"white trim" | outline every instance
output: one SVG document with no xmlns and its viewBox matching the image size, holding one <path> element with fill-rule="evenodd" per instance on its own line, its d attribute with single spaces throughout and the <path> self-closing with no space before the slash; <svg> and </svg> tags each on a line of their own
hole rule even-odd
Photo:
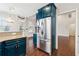
<svg viewBox="0 0 79 59">
<path fill-rule="evenodd" d="M 58 30 L 57 26 L 58 22 L 57 21 L 58 17 L 57 19 L 57 14 L 56 16 L 56 49 L 58 49 L 58 39 L 57 28 Z"/>
<path fill-rule="evenodd" d="M 75 42 L 75 54 L 77 57 L 78 53 L 77 45 L 78 37 L 78 31 L 77 27 L 78 23 L 77 25 L 78 19 L 78 9 L 76 7 L 76 28 L 75 39 L 76 39 Z"/>
<path fill-rule="evenodd" d="M 58 15 L 57 13 L 57 16 L 62 15 L 67 13 L 76 11 L 76 9 L 72 9 L 72 10 L 67 11 L 59 13 Z"/>
</svg>

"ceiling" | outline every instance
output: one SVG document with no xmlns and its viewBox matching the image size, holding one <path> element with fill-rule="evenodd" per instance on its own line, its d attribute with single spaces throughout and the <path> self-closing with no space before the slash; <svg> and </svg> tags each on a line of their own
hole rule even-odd
<svg viewBox="0 0 79 59">
<path fill-rule="evenodd" d="M 15 14 L 23 16 L 27 16 L 27 17 L 32 15 L 36 13 L 38 11 L 36 10 L 43 6 L 47 4 L 45 3 L 0 3 L 0 11 L 3 12 L 3 11 L 11 14 Z"/>
<path fill-rule="evenodd" d="M 79 8 L 79 3 L 57 3 L 55 4 L 57 8 L 57 10 L 59 13 L 67 11 L 74 9 Z"/>
<path fill-rule="evenodd" d="M 0 12 L 5 12 L 10 14 L 14 14 L 24 16 L 28 16 L 26 17 L 34 15 L 37 11 L 37 10 L 43 6 L 44 6 L 49 3 L 0 3 Z M 57 8 L 58 13 L 59 12 L 63 12 L 69 10 L 77 8 L 79 8 L 79 4 L 75 3 L 55 3 L 55 4 Z"/>
</svg>

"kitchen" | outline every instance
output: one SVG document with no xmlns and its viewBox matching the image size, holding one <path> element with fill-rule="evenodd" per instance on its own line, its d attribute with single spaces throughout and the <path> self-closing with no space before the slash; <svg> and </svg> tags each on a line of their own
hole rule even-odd
<svg viewBox="0 0 79 59">
<path fill-rule="evenodd" d="M 77 33 L 76 29 L 72 28 L 75 27 L 74 25 L 72 25 L 73 23 L 73 21 L 76 26 L 76 23 L 75 18 L 77 21 L 76 16 L 77 16 L 75 8 L 76 8 L 77 4 L 74 5 L 76 6 L 72 8 L 69 8 L 68 5 L 71 7 L 72 4 L 70 4 L 66 5 L 68 4 L 49 3 L 2 3 L 4 4 L 0 4 L 0 56 L 63 56 L 61 55 L 66 56 L 75 56 L 76 48 L 77 45 L 75 45 L 76 39 L 77 41 L 75 34 L 76 33 Z M 62 47 L 73 49 L 72 50 L 72 52 L 68 52 L 69 50 L 66 52 L 67 49 L 65 49 Z M 71 39 L 69 43 L 68 43 L 69 37 L 70 39 L 69 35 L 75 38 L 73 39 L 74 38 L 70 38 L 74 40 L 74 43 Z M 75 11 L 75 13 L 71 12 L 74 11 L 71 9 L 74 9 Z M 72 26 L 69 27 L 69 25 L 70 23 Z M 65 37 L 67 38 L 65 42 Z M 71 45 L 68 45 L 68 48 L 67 46 L 67 44 L 69 44 Z M 73 48 L 69 48 L 72 46 Z M 65 22 L 64 20 L 65 18 Z M 73 36 L 72 34 L 73 32 Z M 61 47 L 59 47 L 60 45 Z M 78 12 L 78 9 L 77 10 Z M 70 10 L 72 11 L 69 11 Z M 73 46 L 72 45 L 73 43 Z M 73 50 L 74 49 L 74 52 Z"/>
<path fill-rule="evenodd" d="M 36 23 L 36 18 L 38 17 L 40 19 L 39 17 L 40 17 L 39 12 L 38 14 L 39 16 L 38 16 L 35 14 L 34 13 L 35 10 L 36 13 L 38 9 L 36 8 L 39 8 L 41 6 L 42 7 L 44 5 L 46 9 L 46 11 L 48 11 L 48 15 L 45 15 L 44 18 L 46 17 L 50 17 L 48 16 L 52 17 L 51 14 L 51 12 L 50 14 L 51 10 L 49 8 L 52 8 L 53 6 L 53 4 L 55 9 L 56 8 L 55 5 L 53 3 L 49 3 L 51 4 L 46 5 L 48 4 L 41 4 L 43 5 L 39 4 L 34 4 L 33 9 L 34 11 L 31 11 L 31 12 L 29 15 L 27 13 L 28 17 L 27 15 L 26 17 L 26 13 L 22 12 L 25 11 L 18 6 L 22 5 L 21 6 L 27 5 L 28 6 L 29 5 L 30 6 L 33 4 L 14 4 L 16 5 L 12 4 L 6 4 L 8 5 L 4 4 L 0 5 L 2 10 L 0 13 L 0 45 L 1 47 L 0 52 L 1 50 L 0 54 L 3 56 L 14 56 L 27 55 L 28 45 L 29 44 L 27 44 L 29 39 L 34 37 L 34 33 L 37 33 L 35 32 L 37 28 L 34 27 L 37 26 Z M 49 52 L 51 56 L 51 46 L 49 45 L 50 46 L 48 50 L 49 50 L 50 52 Z M 35 43 L 37 42 L 33 41 L 34 46 L 36 49 L 36 47 Z M 32 16 L 29 16 L 31 14 L 32 12 L 33 14 Z M 49 35 L 50 38 L 50 31 L 48 35 Z M 8 9 L 6 11 L 3 9 Z M 49 21 L 50 22 L 48 19 L 47 23 Z M 46 7 L 48 6 L 48 9 Z M 30 9 L 31 8 L 27 9 L 30 10 Z M 50 41 L 49 43 L 51 44 Z M 24 6 L 23 8 L 25 8 Z M 49 13 L 49 9 L 50 11 Z M 18 12 L 16 11 L 20 11 Z M 49 24 L 48 26 L 50 26 Z M 33 40 L 35 40 L 34 38 Z M 39 43 L 38 41 L 37 43 Z M 3 8 L 4 7 L 6 8 Z M 20 12 L 21 11 L 21 14 Z M 53 11 L 52 12 L 53 14 Z"/>
</svg>

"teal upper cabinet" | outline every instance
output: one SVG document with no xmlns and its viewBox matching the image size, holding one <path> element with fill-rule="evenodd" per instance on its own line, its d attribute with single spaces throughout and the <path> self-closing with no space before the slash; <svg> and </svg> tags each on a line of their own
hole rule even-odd
<svg viewBox="0 0 79 59">
<path fill-rule="evenodd" d="M 36 15 L 37 19 L 40 19 L 53 16 L 56 15 L 55 11 L 56 13 L 56 8 L 54 4 L 52 3 L 51 3 L 47 5 L 39 9 L 38 8 L 38 13 Z"/>
<path fill-rule="evenodd" d="M 43 8 L 42 9 L 43 18 L 51 16 L 51 6 L 47 6 Z"/>
<path fill-rule="evenodd" d="M 37 16 L 39 20 L 40 19 L 43 17 L 42 9 L 39 9 Z"/>
</svg>

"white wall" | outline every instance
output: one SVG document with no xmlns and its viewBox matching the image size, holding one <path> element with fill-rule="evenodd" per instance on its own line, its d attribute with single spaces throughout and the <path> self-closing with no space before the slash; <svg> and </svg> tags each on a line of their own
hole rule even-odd
<svg viewBox="0 0 79 59">
<path fill-rule="evenodd" d="M 71 24 L 69 27 L 69 35 L 71 36 L 75 36 L 75 31 L 76 33 L 75 28 L 76 30 L 75 24 Z"/>
<path fill-rule="evenodd" d="M 69 13 L 65 13 L 57 16 L 57 34 L 60 36 L 69 36 L 69 35 L 70 31 L 69 33 L 70 25 L 70 24 L 75 24 L 76 22 L 76 14 L 74 10 L 73 12 Z M 71 17 L 69 17 L 69 14 L 71 14 Z M 74 26 L 75 26 L 76 25 L 74 25 Z"/>
<path fill-rule="evenodd" d="M 76 39 L 75 43 L 77 44 L 75 44 L 76 50 L 75 48 L 76 52 L 76 56 L 79 56 L 79 9 L 77 9 L 77 15 L 76 19 L 77 17 L 76 22 Z"/>
<path fill-rule="evenodd" d="M 78 55 L 79 57 L 79 36 L 78 38 L 79 32 L 79 8 L 77 13 L 76 10 L 72 11 L 71 12 L 71 16 L 73 17 L 68 17 L 68 12 L 66 15 L 66 13 L 63 15 L 64 14 L 57 16 L 57 37 L 58 35 L 67 36 L 71 35 L 74 36 L 75 35 L 76 36 L 75 39 L 75 51 L 76 55 Z M 58 36 L 57 39 L 58 41 Z M 57 43 L 58 43 L 58 42 L 57 41 Z M 58 46 L 57 45 L 57 47 L 58 47 Z"/>
<path fill-rule="evenodd" d="M 14 22 L 10 23 L 12 22 L 8 22 L 8 24 L 7 24 L 10 28 L 8 29 L 11 29 L 7 32 L 19 32 L 20 30 L 20 26 L 22 26 L 23 30 L 22 29 L 23 33 L 23 36 L 29 36 L 29 37 L 33 36 L 33 33 L 35 33 L 35 29 L 36 19 L 36 15 L 33 15 L 29 17 L 24 18 L 26 19 L 21 19 L 16 16 L 18 15 L 11 14 L 4 12 L 0 12 L 0 16 L 4 18 L 6 19 L 4 20 L 8 19 L 6 20 L 12 19 L 10 20 L 14 20 Z M 4 32 L 6 31 L 1 31 Z M 10 15 L 10 18 L 9 17 Z M 24 21 L 21 21 L 22 20 Z"/>
<path fill-rule="evenodd" d="M 57 16 L 57 32 L 58 36 L 69 36 L 68 25 L 68 20 L 65 15 L 61 15 Z"/>
</svg>

